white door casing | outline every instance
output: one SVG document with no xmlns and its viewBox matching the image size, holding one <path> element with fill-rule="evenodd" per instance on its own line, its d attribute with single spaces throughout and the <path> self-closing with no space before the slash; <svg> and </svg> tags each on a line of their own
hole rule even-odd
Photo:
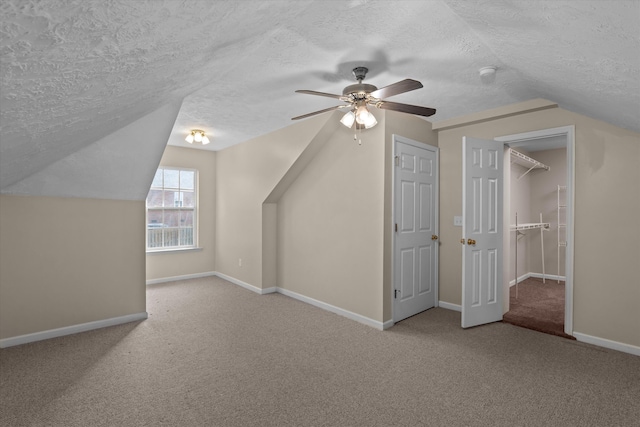
<svg viewBox="0 0 640 427">
<path fill-rule="evenodd" d="M 395 323 L 437 305 L 438 279 L 438 159 L 438 148 L 394 135 L 394 254 L 393 319 Z"/>
<path fill-rule="evenodd" d="M 462 327 L 465 328 L 501 320 L 503 313 L 502 297 L 503 255 L 502 249 L 503 241 L 503 196 L 503 156 L 504 146 L 502 142 L 463 137 L 463 189 L 462 193 L 463 217 L 463 237 L 462 308 Z"/>
<path fill-rule="evenodd" d="M 573 335 L 573 283 L 574 261 L 574 229 L 575 213 L 574 209 L 575 199 L 574 185 L 575 179 L 575 125 L 566 126 L 497 137 L 495 139 L 511 146 L 517 146 L 520 144 L 530 144 L 534 141 L 552 137 L 564 137 L 567 158 L 566 167 L 566 202 L 567 206 L 566 211 L 566 239 L 567 245 L 565 249 L 565 308 L 564 331 L 567 335 Z M 508 280 L 505 280 L 505 292 L 508 296 Z M 504 198 L 509 200 L 509 193 L 505 192 Z M 506 224 L 503 229 L 507 227 Z"/>
</svg>

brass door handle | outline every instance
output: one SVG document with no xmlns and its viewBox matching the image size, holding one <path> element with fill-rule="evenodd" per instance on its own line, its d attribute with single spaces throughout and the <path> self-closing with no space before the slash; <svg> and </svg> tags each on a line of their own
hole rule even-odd
<svg viewBox="0 0 640 427">
<path fill-rule="evenodd" d="M 432 235 L 431 238 L 431 240 L 438 240 L 438 236 L 436 235 Z"/>
<path fill-rule="evenodd" d="M 463 238 L 464 239 L 460 239 L 460 243 L 464 245 L 465 243 L 465 239 Z"/>
<path fill-rule="evenodd" d="M 472 239 L 468 239 L 467 243 L 469 244 L 467 245 L 475 245 L 476 243 L 476 241 Z"/>
</svg>

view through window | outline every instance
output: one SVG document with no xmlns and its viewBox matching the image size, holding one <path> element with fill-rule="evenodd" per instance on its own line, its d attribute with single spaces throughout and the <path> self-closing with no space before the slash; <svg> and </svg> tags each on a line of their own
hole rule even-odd
<svg viewBox="0 0 640 427">
<path fill-rule="evenodd" d="M 152 251 L 157 250 L 195 247 L 197 243 L 196 224 L 196 188 L 197 170 L 162 167 L 156 171 L 146 202 L 147 210 L 147 250 Z"/>
</svg>

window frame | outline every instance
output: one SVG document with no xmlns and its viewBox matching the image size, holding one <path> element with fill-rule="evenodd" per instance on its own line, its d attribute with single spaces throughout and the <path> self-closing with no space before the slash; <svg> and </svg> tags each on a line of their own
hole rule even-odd
<svg viewBox="0 0 640 427">
<path fill-rule="evenodd" d="M 152 180 L 145 202 L 145 240 L 146 254 L 160 253 L 200 250 L 198 245 L 199 241 L 199 224 L 198 220 L 199 202 L 199 171 L 193 168 L 174 166 L 169 166 L 159 165 L 154 175 L 154 179 L 159 170 L 163 170 L 163 176 L 162 187 L 154 187 Z M 149 232 L 155 228 L 150 227 L 149 216 L 150 211 L 162 212 L 163 219 L 165 215 L 165 210 L 177 210 L 181 216 L 182 211 L 192 212 L 192 243 L 188 245 L 181 244 L 170 246 L 165 246 L 165 232 L 162 233 L 162 246 L 153 247 L 149 247 L 150 237 Z M 181 171 L 189 172 L 193 172 L 193 207 L 184 207 L 184 190 L 180 183 Z M 178 187 L 166 187 L 164 180 L 164 170 L 172 170 L 178 172 Z M 159 207 L 149 207 L 149 197 L 153 189 L 163 191 L 163 206 Z M 165 200 L 164 192 L 167 190 L 177 190 L 178 192 L 174 194 L 174 205 L 165 206 Z M 164 221 L 158 229 L 165 230 L 165 228 L 174 228 L 178 230 L 178 236 L 182 235 L 179 230 L 187 227 L 164 227 Z M 175 199 L 177 193 L 180 200 L 180 206 L 175 206 Z M 180 237 L 178 237 L 178 244 L 180 239 Z"/>
</svg>

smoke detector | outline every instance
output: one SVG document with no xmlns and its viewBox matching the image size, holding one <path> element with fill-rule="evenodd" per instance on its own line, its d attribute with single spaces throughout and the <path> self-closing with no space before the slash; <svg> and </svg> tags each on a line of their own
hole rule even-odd
<svg viewBox="0 0 640 427">
<path fill-rule="evenodd" d="M 495 74 L 497 69 L 497 67 L 493 66 L 486 66 L 488 67 L 483 67 L 479 69 L 479 73 L 481 78 L 489 78 Z"/>
</svg>

